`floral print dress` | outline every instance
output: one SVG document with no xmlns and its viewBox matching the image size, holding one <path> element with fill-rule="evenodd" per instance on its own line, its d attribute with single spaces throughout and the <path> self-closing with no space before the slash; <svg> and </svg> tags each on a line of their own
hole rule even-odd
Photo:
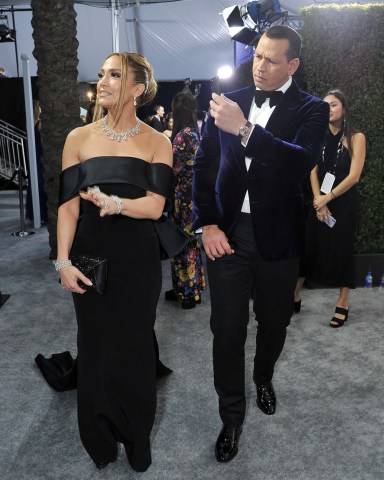
<svg viewBox="0 0 384 480">
<path fill-rule="evenodd" d="M 199 144 L 199 135 L 198 130 L 187 127 L 180 131 L 175 137 L 172 143 L 173 149 L 173 167 L 175 175 L 175 179 L 171 217 L 176 224 L 189 234 L 192 234 L 193 216 L 192 185 L 193 165 L 194 167 L 195 157 Z M 201 293 L 205 288 L 206 284 L 202 259 L 200 243 L 195 234 L 193 239 L 181 253 L 171 259 L 171 266 L 173 289 L 181 300 L 192 298 L 199 302 Z"/>
</svg>

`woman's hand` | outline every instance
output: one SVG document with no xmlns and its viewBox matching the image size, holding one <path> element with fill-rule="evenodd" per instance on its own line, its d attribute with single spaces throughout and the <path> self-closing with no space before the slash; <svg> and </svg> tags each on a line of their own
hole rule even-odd
<svg viewBox="0 0 384 480">
<path fill-rule="evenodd" d="M 83 294 L 87 291 L 81 288 L 78 284 L 78 280 L 80 280 L 87 285 L 92 286 L 92 282 L 74 266 L 67 266 L 59 269 L 60 279 L 60 283 L 64 289 L 73 293 L 78 293 Z"/>
<path fill-rule="evenodd" d="M 87 192 L 80 191 L 81 198 L 85 200 L 90 201 L 100 209 L 100 216 L 103 217 L 107 215 L 113 215 L 117 213 L 118 206 L 115 201 L 113 201 L 111 197 L 100 191 L 99 187 L 95 185 L 92 187 L 88 187 Z"/>
<path fill-rule="evenodd" d="M 322 207 L 317 209 L 316 214 L 319 221 L 324 222 L 327 216 L 330 215 L 331 215 L 331 213 L 327 207 L 325 206 Z"/>
<path fill-rule="evenodd" d="M 329 194 L 325 194 L 327 195 L 321 195 L 314 197 L 313 204 L 314 207 L 317 211 L 327 205 L 332 198 L 333 197 Z"/>
</svg>

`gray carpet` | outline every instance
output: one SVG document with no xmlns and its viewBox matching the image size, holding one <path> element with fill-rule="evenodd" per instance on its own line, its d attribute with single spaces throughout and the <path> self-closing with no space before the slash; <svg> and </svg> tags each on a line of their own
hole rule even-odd
<svg viewBox="0 0 384 480">
<path fill-rule="evenodd" d="M 371 292 L 361 288 L 352 292 L 350 300 L 350 319 L 344 327 L 336 330 L 328 327 L 337 296 L 336 289 L 303 290 L 303 311 L 292 318 L 284 351 L 277 365 L 274 384 L 278 398 L 277 414 L 267 417 L 255 406 L 255 393 L 251 376 L 256 325 L 251 315 L 246 353 L 247 368 L 246 387 L 248 407 L 238 456 L 228 464 L 218 464 L 213 455 L 214 444 L 221 425 L 217 410 L 217 401 L 212 382 L 211 351 L 211 334 L 209 326 L 209 293 L 204 293 L 202 305 L 185 312 L 177 305 L 160 298 L 156 328 L 163 362 L 174 369 L 174 373 L 158 382 L 158 408 L 152 439 L 153 464 L 145 474 L 134 473 L 121 450 L 118 461 L 100 472 L 96 469 L 81 445 L 77 429 L 75 392 L 56 393 L 46 384 L 34 363 L 34 356 L 39 352 L 48 355 L 68 349 L 76 356 L 74 312 L 70 297 L 57 284 L 57 276 L 48 257 L 48 236 L 45 227 L 26 238 L 12 237 L 11 233 L 20 230 L 16 191 L 1 191 L 0 196 L 0 290 L 12 296 L 0 309 L 0 362 L 1 376 L 0 405 L 0 479 L 5 480 L 92 480 L 96 479 L 197 480 L 203 479 L 246 480 L 378 480 L 384 478 L 383 346 L 384 330 L 383 311 L 384 293 L 376 288 Z M 170 288 L 169 264 L 164 262 L 163 290 Z"/>
</svg>

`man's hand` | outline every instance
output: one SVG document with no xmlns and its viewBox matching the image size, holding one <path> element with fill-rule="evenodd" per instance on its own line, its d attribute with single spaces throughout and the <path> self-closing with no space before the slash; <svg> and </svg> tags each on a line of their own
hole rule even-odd
<svg viewBox="0 0 384 480">
<path fill-rule="evenodd" d="M 219 95 L 213 92 L 210 104 L 210 114 L 215 120 L 215 125 L 220 129 L 228 133 L 235 135 L 239 135 L 239 129 L 246 124 L 247 120 L 244 116 L 242 111 L 237 103 L 224 96 L 223 94 Z"/>
<path fill-rule="evenodd" d="M 208 225 L 203 227 L 202 240 L 203 245 L 207 256 L 213 261 L 217 258 L 219 258 L 227 254 L 233 254 L 234 250 L 229 246 L 227 238 L 223 231 L 219 229 L 218 225 Z"/>
</svg>

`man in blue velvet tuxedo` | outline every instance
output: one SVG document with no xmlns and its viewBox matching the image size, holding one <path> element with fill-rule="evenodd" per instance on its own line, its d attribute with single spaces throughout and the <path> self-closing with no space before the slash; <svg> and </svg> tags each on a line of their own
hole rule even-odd
<svg viewBox="0 0 384 480">
<path fill-rule="evenodd" d="M 227 462 L 236 455 L 245 412 L 244 346 L 249 318 L 249 302 L 252 284 L 254 296 L 253 308 L 258 324 L 254 362 L 253 379 L 256 385 L 256 404 L 266 414 L 275 414 L 276 397 L 272 382 L 275 364 L 282 350 L 293 309 L 293 293 L 298 273 L 298 259 L 303 252 L 305 241 L 303 203 L 301 183 L 315 165 L 320 155 L 329 120 L 329 108 L 326 103 L 300 90 L 292 78 L 299 65 L 301 38 L 291 27 L 275 25 L 262 35 L 256 48 L 253 65 L 254 85 L 221 97 L 214 93 L 210 105 L 210 112 L 194 167 L 193 188 L 196 230 L 202 226 L 202 240 L 207 257 L 207 266 L 211 297 L 211 328 L 214 336 L 213 347 L 214 382 L 219 398 L 219 411 L 223 424 L 216 443 L 215 453 L 218 462 Z"/>
</svg>

